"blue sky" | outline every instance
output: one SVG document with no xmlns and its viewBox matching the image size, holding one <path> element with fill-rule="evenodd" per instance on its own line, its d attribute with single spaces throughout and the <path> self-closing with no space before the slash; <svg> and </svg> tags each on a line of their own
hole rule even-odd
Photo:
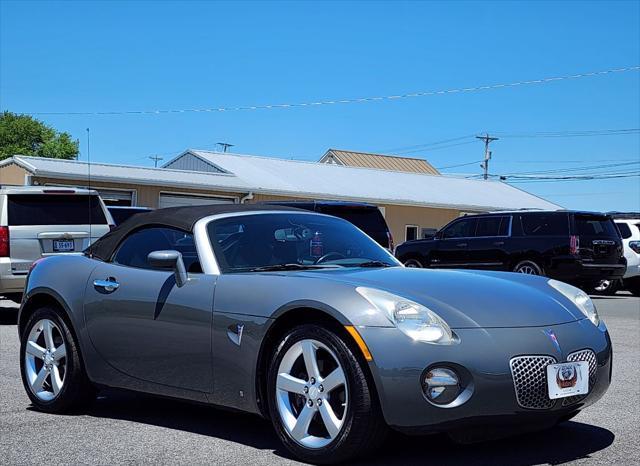
<svg viewBox="0 0 640 466">
<path fill-rule="evenodd" d="M 16 112 L 64 112 L 178 109 L 316 101 L 476 86 L 640 65 L 640 2 L 351 2 L 261 2 L 97 2 L 40 3 L 0 1 L 0 108 Z M 213 148 L 217 141 L 233 142 L 235 152 L 310 160 L 318 159 L 329 147 L 357 150 L 397 152 L 404 148 L 490 131 L 506 134 L 640 128 L 640 71 L 538 85 L 370 103 L 273 110 L 156 115 L 42 116 L 38 118 L 80 139 L 84 159 L 87 127 L 91 128 L 92 160 L 126 164 L 153 165 L 147 156 L 159 154 L 166 159 L 186 148 Z M 544 138 L 503 138 L 493 144 L 492 174 L 505 174 L 640 161 L 640 134 L 611 136 Z M 640 177 L 606 180 L 517 184 L 522 188 L 570 208 L 601 210 L 640 210 Z M 482 143 L 470 139 L 406 154 L 427 159 L 438 168 L 482 159 Z M 444 171 L 450 173 L 481 173 L 476 164 Z M 608 172 L 639 168 L 633 165 L 601 169 Z"/>
</svg>

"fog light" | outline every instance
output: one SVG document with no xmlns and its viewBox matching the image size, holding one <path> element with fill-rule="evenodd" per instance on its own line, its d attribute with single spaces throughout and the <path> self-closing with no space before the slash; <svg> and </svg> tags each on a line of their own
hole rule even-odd
<svg viewBox="0 0 640 466">
<path fill-rule="evenodd" d="M 433 368 L 426 372 L 423 383 L 423 390 L 428 400 L 436 404 L 443 405 L 453 402 L 457 398 L 460 393 L 460 383 L 459 378 L 455 371 L 447 368 Z"/>
</svg>

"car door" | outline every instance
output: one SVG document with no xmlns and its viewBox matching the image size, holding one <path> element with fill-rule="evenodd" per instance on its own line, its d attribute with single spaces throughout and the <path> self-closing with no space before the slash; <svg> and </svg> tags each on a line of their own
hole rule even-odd
<svg viewBox="0 0 640 466">
<path fill-rule="evenodd" d="M 124 373 L 138 379 L 166 386 L 211 393 L 213 384 L 211 342 L 213 299 L 216 276 L 202 274 L 193 236 L 189 233 L 162 227 L 151 227 L 136 231 L 126 237 L 114 255 L 113 261 L 101 263 L 93 271 L 87 284 L 85 299 L 85 315 L 89 334 L 94 347 L 109 364 Z M 189 280 L 181 287 L 177 287 L 173 271 L 153 269 L 147 262 L 147 255 L 154 250 L 177 250 L 182 253 L 185 266 L 189 272 Z"/>
<path fill-rule="evenodd" d="M 475 236 L 469 243 L 468 249 L 469 267 L 478 269 L 489 270 L 509 270 L 509 255 L 508 251 L 509 233 L 511 225 L 511 216 L 503 216 L 493 215 L 489 216 L 479 217 L 476 227 Z"/>
<path fill-rule="evenodd" d="M 466 217 L 455 221 L 444 228 L 438 235 L 439 239 L 437 248 L 432 253 L 433 258 L 431 264 L 436 267 L 453 267 L 464 268 L 469 266 L 470 262 L 468 255 L 469 242 L 473 237 L 475 230 L 477 219 L 473 217 Z"/>
</svg>

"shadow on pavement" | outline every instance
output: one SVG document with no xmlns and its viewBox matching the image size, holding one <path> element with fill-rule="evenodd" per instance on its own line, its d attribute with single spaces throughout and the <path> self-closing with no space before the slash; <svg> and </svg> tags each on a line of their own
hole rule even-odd
<svg viewBox="0 0 640 466">
<path fill-rule="evenodd" d="M 365 459 L 361 464 L 392 464 L 405 465 L 430 463 L 439 465 L 458 464 L 492 464 L 529 465 L 544 463 L 555 465 L 590 457 L 590 455 L 611 445 L 616 437 L 610 430 L 577 422 L 566 422 L 550 430 L 504 439 L 467 445 L 456 444 L 445 435 L 419 436 L 406 436 L 395 432 L 391 433 L 385 443 L 373 457 Z M 292 458 L 277 439 L 270 422 L 253 415 L 227 411 L 210 407 L 119 391 L 106 391 L 86 414 L 97 417 L 123 420 L 195 433 L 232 441 L 255 448 L 273 450 L 276 455 L 287 458 Z"/>
<path fill-rule="evenodd" d="M 0 325 L 15 325 L 17 322 L 18 308 L 16 304 L 11 301 L 3 300 L 5 299 L 0 298 Z"/>
<path fill-rule="evenodd" d="M 103 391 L 98 399 L 84 414 L 95 417 L 117 419 L 173 429 L 224 439 L 260 449 L 276 450 L 278 454 L 287 455 L 277 438 L 270 422 L 255 415 L 215 408 L 203 405 L 123 391 L 107 389 Z"/>
<path fill-rule="evenodd" d="M 375 458 L 364 461 L 362 464 L 408 465 L 429 463 L 440 465 L 477 464 L 503 464 L 527 466 L 537 464 L 549 464 L 556 465 L 588 457 L 592 454 L 608 447 L 613 443 L 615 436 L 610 430 L 599 427 L 576 422 L 566 422 L 546 431 L 531 433 L 515 437 L 466 445 L 456 444 L 444 435 L 436 435 L 428 437 L 410 437 L 397 434 L 392 434 Z"/>
</svg>

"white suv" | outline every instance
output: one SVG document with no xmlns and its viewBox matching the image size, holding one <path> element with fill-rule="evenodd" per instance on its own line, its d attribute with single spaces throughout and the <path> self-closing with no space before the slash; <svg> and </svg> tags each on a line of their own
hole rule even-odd
<svg viewBox="0 0 640 466">
<path fill-rule="evenodd" d="M 51 187 L 0 186 L 0 294 L 9 299 L 18 300 L 22 294 L 26 277 L 32 263 L 41 257 L 59 254 L 80 254 L 94 241 L 109 231 L 113 222 L 111 216 L 96 191 L 83 189 Z"/>
<path fill-rule="evenodd" d="M 624 255 L 627 261 L 627 267 L 626 272 L 623 278 L 624 286 L 635 295 L 640 295 L 640 218 L 618 218 L 614 220 L 619 230 L 623 240 L 624 251 Z"/>
</svg>

